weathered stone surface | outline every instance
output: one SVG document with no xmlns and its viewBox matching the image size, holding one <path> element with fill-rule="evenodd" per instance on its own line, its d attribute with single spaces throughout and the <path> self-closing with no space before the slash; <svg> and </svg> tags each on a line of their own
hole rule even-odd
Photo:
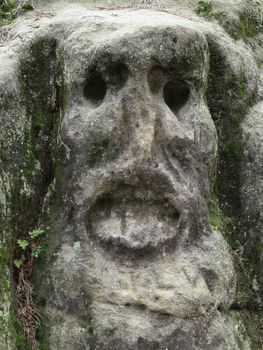
<svg viewBox="0 0 263 350">
<path fill-rule="evenodd" d="M 263 135 L 263 124 L 262 120 L 263 115 L 262 102 L 253 107 L 242 124 L 245 155 L 242 176 L 242 194 L 243 214 L 246 219 L 247 234 L 251 237 L 247 247 L 251 255 L 256 248 L 260 253 L 260 268 L 259 268 L 261 288 L 262 290 L 263 277 L 262 270 L 263 272 L 262 264 L 263 260 L 262 239 L 262 190 L 263 176 L 262 169 L 263 159 L 262 155 Z M 254 288 L 259 288 L 256 284 Z"/>
<path fill-rule="evenodd" d="M 260 308 L 262 295 L 259 278 L 262 267 L 257 256 L 253 262 L 256 267 L 250 275 L 243 267 L 243 260 L 249 258 L 257 250 L 262 256 L 261 219 L 261 123 L 260 103 L 247 115 L 248 108 L 260 100 L 261 82 L 260 68 L 255 60 L 252 42 L 236 41 L 217 24 L 205 21 L 190 13 L 187 18 L 169 13 L 146 10 L 104 11 L 91 11 L 80 5 L 60 10 L 55 14 L 34 14 L 17 20 L 3 38 L 0 54 L 1 68 L 0 76 L 1 170 L 3 193 L 0 197 L 4 243 L 10 251 L 18 239 L 27 237 L 28 232 L 37 227 L 45 227 L 45 250 L 33 266 L 33 280 L 37 306 L 43 316 L 42 331 L 38 334 L 40 346 L 51 349 L 251 349 L 261 343 L 258 334 L 252 336 L 242 314 Z M 249 298 L 244 293 L 243 276 L 249 281 Z M 11 271 L 16 284 L 17 272 L 5 262 Z M 11 348 L 25 349 L 25 345 L 17 344 Z M 10 322 L 0 319 L 2 323 L 10 327 Z M 17 258 L 17 247 L 12 258 Z"/>
</svg>

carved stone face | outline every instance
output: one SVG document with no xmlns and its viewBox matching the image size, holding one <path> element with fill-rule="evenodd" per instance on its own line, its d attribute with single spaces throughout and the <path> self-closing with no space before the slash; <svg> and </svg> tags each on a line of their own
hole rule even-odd
<svg viewBox="0 0 263 350">
<path fill-rule="evenodd" d="M 209 185 L 208 172 L 214 161 L 216 145 L 215 130 L 208 110 L 204 101 L 207 67 L 207 47 L 204 37 L 195 31 L 183 28 L 163 28 L 148 29 L 112 39 L 110 43 L 93 46 L 86 54 L 88 62 L 83 70 L 83 83 L 76 86 L 69 98 L 69 104 L 62 126 L 62 138 L 70 148 L 75 159 L 75 181 L 81 189 L 74 194 L 76 203 L 81 200 L 78 215 L 85 216 L 87 235 L 98 244 L 104 243 L 108 248 L 115 247 L 128 253 L 146 250 L 152 252 L 189 239 L 200 234 L 200 216 L 204 216 L 204 198 L 208 195 Z"/>
<path fill-rule="evenodd" d="M 70 159 L 65 169 L 66 179 L 64 216 L 56 225 L 59 235 L 60 247 L 51 272 L 53 279 L 54 291 L 47 307 L 50 325 L 51 343 L 57 345 L 63 334 L 63 346 L 72 346 L 76 349 L 95 342 L 101 349 L 121 349 L 131 346 L 150 350 L 152 345 L 179 344 L 180 334 L 174 331 L 187 332 L 191 327 L 198 329 L 198 323 L 189 320 L 215 313 L 211 322 L 221 329 L 223 322 L 216 311 L 218 307 L 226 308 L 231 304 L 234 291 L 234 274 L 228 250 L 220 233 L 211 231 L 207 210 L 210 181 L 209 175 L 214 163 L 217 144 L 215 128 L 204 99 L 208 69 L 208 50 L 206 40 L 202 34 L 189 26 L 175 23 L 169 26 L 144 25 L 143 20 L 139 27 L 128 26 L 121 30 L 111 33 L 109 23 L 102 40 L 97 38 L 91 44 L 89 35 L 74 47 L 74 36 L 65 41 L 65 78 L 69 92 L 61 129 L 61 139 L 70 150 Z"/>
<path fill-rule="evenodd" d="M 0 341 L 6 349 L 27 348 L 20 341 L 24 334 L 15 336 L 9 310 L 12 303 L 33 345 L 37 341 L 51 350 L 188 350 L 249 349 L 261 341 L 260 325 L 263 289 L 262 262 L 262 198 L 262 75 L 259 70 L 262 59 L 259 5 L 243 4 L 233 6 L 221 0 L 211 11 L 214 18 L 220 6 L 231 10 L 215 23 L 193 15 L 192 9 L 205 15 L 198 3 L 182 1 L 188 10 L 180 16 L 168 12 L 147 10 L 95 11 L 86 10 L 88 2 L 66 6 L 55 3 L 56 13 L 34 11 L 0 30 L 0 267 L 4 275 L 0 280 Z M 41 331 L 36 334 L 35 306 L 41 315 Z M 241 21 L 249 15 L 251 31 L 245 33 Z M 168 11 L 179 11 L 181 1 L 176 1 Z M 12 300 L 11 286 L 16 286 L 17 301 Z M 250 341 L 244 329 L 256 329 Z M 232 249 L 232 258 L 228 246 L 222 234 L 226 234 Z M 18 239 L 29 242 L 24 252 Z M 233 261 L 237 261 L 237 287 Z M 43 233 L 37 237 L 32 237 L 35 230 Z"/>
</svg>

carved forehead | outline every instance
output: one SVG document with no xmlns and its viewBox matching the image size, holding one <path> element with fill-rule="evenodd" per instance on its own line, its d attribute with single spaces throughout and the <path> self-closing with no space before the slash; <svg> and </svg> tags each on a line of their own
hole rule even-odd
<svg viewBox="0 0 263 350">
<path fill-rule="evenodd" d="M 192 35 L 198 31 L 200 36 L 199 23 L 185 18 L 163 12 L 151 11 L 144 11 L 134 11 L 130 12 L 126 11 L 98 11 L 85 11 L 80 14 L 71 14 L 68 20 L 64 12 L 60 13 L 56 19 L 56 24 L 63 27 L 66 23 L 67 27 L 65 30 L 66 37 L 71 37 L 74 41 L 77 39 L 82 40 L 82 37 L 90 43 L 101 41 L 107 41 L 110 36 L 114 37 L 116 34 L 119 36 L 137 32 L 143 33 L 144 29 L 149 28 L 173 28 L 178 30 L 178 32 L 184 33 L 188 32 Z M 74 19 L 72 22 L 72 16 L 74 15 Z"/>
<path fill-rule="evenodd" d="M 203 34 L 195 28 L 191 28 L 178 22 L 174 19 L 173 24 L 156 26 L 153 20 L 152 25 L 141 23 L 135 26 L 131 24 L 120 27 L 113 30 L 112 23 L 108 22 L 99 28 L 97 35 L 94 35 L 94 27 L 91 26 L 93 34 L 88 31 L 84 31 L 81 27 L 69 37 L 64 43 L 70 70 L 75 70 L 75 74 L 91 67 L 105 67 L 112 62 L 125 62 L 132 71 L 143 71 L 149 69 L 150 65 L 159 64 L 165 67 L 174 69 L 176 65 L 181 72 L 193 73 L 193 71 L 198 71 L 200 75 L 207 63 L 208 51 L 207 43 Z"/>
<path fill-rule="evenodd" d="M 203 61 L 202 57 L 207 48 L 205 39 L 201 34 L 193 30 L 178 26 L 172 27 L 142 27 L 134 31 L 132 27 L 130 32 L 123 34 L 116 33 L 113 37 L 108 37 L 108 40 L 98 45 L 95 44 L 92 48 L 93 60 L 103 60 L 110 55 L 119 55 L 129 62 L 133 62 L 135 57 L 140 61 L 148 61 L 152 59 L 168 62 L 172 60 L 175 56 L 182 57 L 191 56 L 197 63 L 200 59 Z"/>
</svg>

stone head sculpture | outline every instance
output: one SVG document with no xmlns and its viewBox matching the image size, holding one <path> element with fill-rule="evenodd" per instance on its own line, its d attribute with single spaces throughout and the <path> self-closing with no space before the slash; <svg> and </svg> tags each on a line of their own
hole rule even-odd
<svg viewBox="0 0 263 350">
<path fill-rule="evenodd" d="M 69 301 L 74 302 L 87 298 L 94 328 L 99 339 L 110 339 L 113 333 L 117 334 L 119 346 L 127 346 L 140 338 L 155 343 L 161 336 L 152 335 L 155 328 L 167 328 L 167 319 L 199 316 L 220 305 L 228 305 L 233 289 L 234 282 L 231 267 L 223 278 L 217 266 L 220 258 L 220 270 L 229 257 L 226 251 L 219 252 L 209 226 L 205 202 L 209 192 L 209 171 L 213 166 L 216 149 L 216 137 L 214 125 L 204 100 L 206 86 L 208 57 L 207 44 L 203 35 L 187 23 L 176 23 L 172 25 L 156 25 L 152 19 L 146 27 L 142 16 L 136 27 L 104 34 L 88 47 L 86 40 L 81 41 L 76 51 L 77 57 L 71 54 L 70 60 L 79 60 L 79 69 L 75 73 L 76 65 L 69 67 L 69 97 L 61 128 L 61 138 L 73 154 L 68 182 L 72 206 L 65 218 L 70 214 L 70 219 L 65 222 L 65 229 L 73 240 L 81 242 L 79 249 L 65 245 L 56 264 L 57 274 L 66 275 L 61 293 L 65 291 L 70 295 L 58 297 L 63 309 L 67 307 Z M 218 255 L 216 261 L 209 259 L 213 245 Z M 74 314 L 83 313 L 83 304 L 75 305 Z M 69 258 L 73 260 L 70 270 L 64 260 Z M 138 322 L 144 323 L 144 331 L 137 330 Z M 170 324 L 165 332 L 168 336 L 172 328 Z M 209 275 L 211 286 L 205 283 Z"/>
<path fill-rule="evenodd" d="M 239 337 L 236 320 L 228 312 L 235 299 L 236 278 L 229 248 L 219 229 L 211 224 L 211 216 L 208 209 L 216 163 L 218 140 L 215 122 L 207 105 L 207 91 L 214 57 L 209 48 L 216 42 L 215 33 L 207 37 L 206 28 L 200 23 L 165 13 L 141 11 L 136 12 L 79 12 L 67 22 L 68 12 L 46 21 L 41 30 L 29 31 L 26 53 L 21 56 L 20 83 L 23 127 L 29 133 L 25 138 L 32 147 L 34 162 L 29 186 L 26 204 L 22 210 L 32 208 L 39 221 L 49 227 L 45 262 L 39 263 L 34 276 L 37 299 L 44 316 L 44 325 L 50 349 L 218 349 L 239 348 Z M 251 96 L 256 90 L 256 73 L 248 71 L 252 87 L 246 94 Z M 249 347 L 249 342 L 243 339 L 243 345 Z M 37 224 L 34 217 L 29 225 Z M 22 162 L 27 171 L 31 167 Z M 232 77 L 236 74 L 231 66 Z"/>
</svg>

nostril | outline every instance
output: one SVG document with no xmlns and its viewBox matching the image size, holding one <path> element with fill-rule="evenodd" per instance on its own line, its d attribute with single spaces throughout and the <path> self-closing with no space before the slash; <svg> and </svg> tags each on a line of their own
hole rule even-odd
<svg viewBox="0 0 263 350">
<path fill-rule="evenodd" d="M 106 94 L 107 90 L 107 86 L 105 81 L 101 73 L 94 71 L 96 72 L 92 72 L 89 74 L 85 84 L 83 92 L 84 96 L 92 105 L 97 106 L 101 104 Z"/>
<path fill-rule="evenodd" d="M 128 78 L 129 74 L 129 70 L 125 63 L 119 62 L 120 63 L 116 63 L 109 65 L 107 69 L 108 83 L 118 89 L 121 89 L 125 84 Z"/>
<path fill-rule="evenodd" d="M 168 218 L 169 217 L 171 221 L 175 222 L 175 223 L 179 221 L 180 217 L 180 214 L 178 210 L 174 210 L 174 211 L 168 214 Z"/>
<path fill-rule="evenodd" d="M 163 89 L 163 94 L 164 100 L 167 105 L 171 110 L 173 113 L 177 113 L 187 102 L 189 98 L 190 93 L 190 89 L 188 85 L 184 82 L 172 81 L 168 81 L 165 85 Z"/>
</svg>

